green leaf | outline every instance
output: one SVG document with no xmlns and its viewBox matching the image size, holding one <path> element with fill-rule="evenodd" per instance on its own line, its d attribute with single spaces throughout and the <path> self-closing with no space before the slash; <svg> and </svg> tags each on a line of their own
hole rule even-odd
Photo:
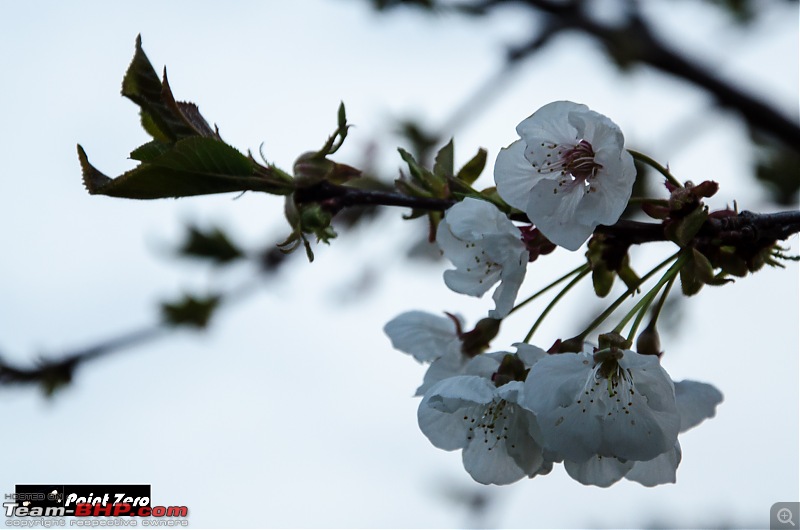
<svg viewBox="0 0 800 530">
<path fill-rule="evenodd" d="M 443 147 L 439 150 L 435 158 L 433 173 L 441 178 L 446 179 L 454 175 L 454 149 L 453 138 Z"/>
<path fill-rule="evenodd" d="M 182 299 L 174 303 L 162 303 L 162 316 L 166 324 L 173 326 L 182 326 L 193 327 L 201 329 L 206 327 L 218 306 L 221 300 L 221 296 L 217 295 L 212 295 L 204 297 L 194 297 L 191 295 L 185 295 Z"/>
<path fill-rule="evenodd" d="M 130 158 L 136 160 L 143 162 L 149 161 L 169 151 L 171 145 L 154 140 L 137 148 L 130 153 Z"/>
<path fill-rule="evenodd" d="M 460 180 L 471 186 L 484 170 L 487 159 L 487 151 L 481 147 L 476 155 L 461 168 L 456 176 Z"/>
<path fill-rule="evenodd" d="M 693 247 L 689 258 L 683 265 L 680 270 L 681 285 L 683 294 L 687 296 L 691 296 L 699 292 L 703 285 L 714 282 L 714 276 L 713 267 L 707 257 Z"/>
<path fill-rule="evenodd" d="M 706 208 L 702 206 L 698 206 L 689 214 L 667 225 L 666 234 L 669 238 L 681 247 L 685 247 L 692 241 L 708 218 L 708 212 Z"/>
<path fill-rule="evenodd" d="M 195 137 L 185 139 L 177 143 L 174 148 L 129 171 L 113 180 L 90 164 L 83 148 L 79 144 L 78 152 L 83 174 L 84 184 L 90 194 L 95 194 L 134 199 L 155 199 L 231 192 L 256 191 L 285 195 L 291 191 L 286 184 L 277 182 L 255 172 L 255 166 L 251 160 L 223 142 L 206 138 Z"/>
<path fill-rule="evenodd" d="M 439 197 L 444 195 L 443 191 L 446 187 L 446 179 L 440 177 L 418 164 L 418 163 L 411 154 L 402 148 L 398 148 L 401 157 L 408 165 L 413 181 L 429 192 L 434 196 Z"/>
<path fill-rule="evenodd" d="M 142 48 L 140 34 L 136 40 L 136 48 L 134 57 L 124 77 L 122 85 L 122 95 L 128 98 L 140 107 L 142 126 L 155 139 L 164 143 L 170 143 L 189 136 L 204 136 L 211 137 L 216 135 L 194 105 L 190 103 L 179 103 L 175 101 L 169 86 L 165 68 L 162 82 Z"/>
</svg>

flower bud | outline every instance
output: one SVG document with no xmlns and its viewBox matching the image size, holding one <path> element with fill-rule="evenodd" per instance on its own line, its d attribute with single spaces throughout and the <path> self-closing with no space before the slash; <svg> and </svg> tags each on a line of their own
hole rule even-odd
<svg viewBox="0 0 800 530">
<path fill-rule="evenodd" d="M 598 340 L 599 349 L 615 348 L 625 350 L 631 347 L 631 342 L 624 338 L 621 334 L 615 332 L 611 332 L 599 335 Z"/>
<path fill-rule="evenodd" d="M 490 318 L 484 318 L 478 322 L 473 330 L 460 335 L 462 343 L 461 351 L 465 356 L 473 357 L 485 351 L 489 346 L 491 341 L 497 334 L 500 328 L 501 320 Z"/>
<path fill-rule="evenodd" d="M 337 163 L 331 160 L 317 152 L 307 152 L 298 157 L 294 164 L 293 169 L 295 176 L 295 182 L 302 187 L 306 187 L 326 181 L 336 184 L 343 184 L 351 179 L 360 175 L 360 171 L 348 165 Z"/>
<path fill-rule="evenodd" d="M 646 355 L 655 355 L 660 357 L 663 353 L 661 349 L 660 337 L 654 322 L 651 322 L 639 335 L 636 342 L 636 349 L 639 354 Z"/>
<path fill-rule="evenodd" d="M 497 388 L 511 381 L 524 381 L 529 370 L 525 368 L 525 364 L 516 355 L 508 354 L 504 356 L 498 369 L 492 376 L 492 380 Z"/>
</svg>

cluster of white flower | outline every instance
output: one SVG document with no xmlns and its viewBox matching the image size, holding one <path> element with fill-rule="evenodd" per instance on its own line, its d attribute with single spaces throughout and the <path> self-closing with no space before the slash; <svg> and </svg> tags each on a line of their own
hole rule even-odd
<svg viewBox="0 0 800 530">
<path fill-rule="evenodd" d="M 394 318 L 383 328 L 395 348 L 430 366 L 416 394 L 423 396 L 418 411 L 419 428 L 437 448 L 462 451 L 464 467 L 476 481 L 486 484 L 508 484 L 525 477 L 548 473 L 555 463 L 563 463 L 568 474 L 583 484 L 607 487 L 623 478 L 651 486 L 674 481 L 681 455 L 678 434 L 713 416 L 723 396 L 713 385 L 689 381 L 674 383 L 660 364 L 660 357 L 612 347 L 599 350 L 587 345 L 583 352 L 551 354 L 530 344 L 515 344 L 516 352 L 481 353 L 466 347 L 462 317 L 411 311 Z M 624 148 L 623 134 L 611 120 L 574 102 L 555 102 L 541 108 L 516 128 L 521 138 L 500 152 L 494 169 L 498 194 L 509 205 L 524 212 L 539 231 L 553 243 L 576 251 L 600 224 L 615 224 L 627 205 L 635 177 L 633 158 Z M 455 292 L 480 297 L 499 282 L 493 296 L 496 308 L 489 312 L 490 319 L 504 319 L 513 308 L 530 256 L 520 229 L 490 201 L 468 198 L 449 208 L 436 233 L 441 252 L 457 267 L 444 273 L 445 284 Z"/>
</svg>

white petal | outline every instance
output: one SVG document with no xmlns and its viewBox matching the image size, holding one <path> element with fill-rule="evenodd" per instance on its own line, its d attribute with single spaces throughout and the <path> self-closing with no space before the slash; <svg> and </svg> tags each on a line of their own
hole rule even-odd
<svg viewBox="0 0 800 530">
<path fill-rule="evenodd" d="M 536 346 L 525 343 L 516 343 L 512 345 L 516 348 L 518 357 L 522 360 L 526 367 L 530 368 L 537 362 L 548 355 L 546 351 Z"/>
<path fill-rule="evenodd" d="M 628 473 L 633 466 L 633 461 L 623 462 L 613 457 L 604 457 L 596 455 L 580 462 L 576 462 L 569 460 L 564 461 L 565 470 L 572 478 L 585 485 L 592 485 L 602 487 L 608 487 L 615 483 Z"/>
<path fill-rule="evenodd" d="M 469 425 L 464 419 L 464 411 L 477 406 L 485 405 L 493 400 L 495 392 L 495 387 L 489 380 L 475 376 L 456 376 L 441 381 L 432 386 L 424 396 L 418 409 L 418 423 L 421 430 L 434 446 L 446 450 L 453 450 L 465 447 L 468 441 L 467 436 Z"/>
<path fill-rule="evenodd" d="M 566 188 L 559 187 L 557 179 L 543 179 L 532 188 L 528 203 L 525 210 L 529 218 L 549 240 L 557 245 L 572 251 L 577 250 L 591 235 L 597 225 L 581 223 L 578 219 L 578 212 L 584 207 L 583 202 L 586 194 L 582 183 Z"/>
<path fill-rule="evenodd" d="M 501 270 L 498 268 L 487 270 L 483 268 L 466 270 L 458 269 L 445 271 L 443 275 L 444 281 L 448 288 L 455 292 L 472 296 L 479 297 L 483 295 L 499 281 L 501 276 Z"/>
<path fill-rule="evenodd" d="M 602 419 L 596 414 L 583 412 L 583 407 L 575 406 L 592 371 L 592 357 L 584 354 L 564 353 L 545 356 L 533 365 L 525 381 L 520 404 L 535 414 L 541 434 L 540 442 L 544 448 L 562 457 L 577 461 L 583 461 L 596 454 L 601 443 Z"/>
<path fill-rule="evenodd" d="M 599 454 L 611 454 L 624 459 L 637 460 L 650 460 L 673 447 L 677 439 L 680 423 L 680 418 L 677 409 L 672 381 L 660 365 L 657 357 L 639 354 L 627 349 L 619 365 L 632 376 L 633 388 L 627 388 L 614 397 L 602 396 L 610 405 L 603 422 L 603 441 Z"/>
<path fill-rule="evenodd" d="M 435 360 L 430 365 L 423 379 L 423 383 L 416 391 L 415 395 L 418 396 L 424 395 L 433 385 L 445 379 L 464 373 L 465 367 L 470 359 L 459 351 L 451 351 Z"/>
<path fill-rule="evenodd" d="M 714 417 L 717 407 L 723 400 L 723 395 L 717 388 L 709 384 L 687 380 L 674 383 L 677 407 L 680 417 L 680 433 L 696 426 L 706 419 Z"/>
<path fill-rule="evenodd" d="M 496 207 L 487 201 L 471 198 L 464 199 L 447 210 L 445 216 L 445 221 L 453 235 L 463 240 L 478 240 L 488 234 L 509 234 L 519 238 L 519 232 L 503 213 Z"/>
<path fill-rule="evenodd" d="M 391 341 L 394 348 L 412 355 L 418 362 L 431 362 L 440 357 L 449 351 L 460 348 L 460 344 L 455 323 L 450 318 L 420 311 L 409 311 L 399 315 L 387 323 L 384 327 L 384 331 Z"/>
<path fill-rule="evenodd" d="M 580 139 L 576 128 L 569 118 L 572 113 L 579 115 L 590 111 L 587 106 L 569 101 L 556 101 L 543 106 L 519 124 L 516 129 L 517 133 L 529 144 L 535 143 L 541 139 L 554 143 L 573 142 Z"/>
<path fill-rule="evenodd" d="M 516 262 L 504 262 L 501 274 L 501 282 L 493 294 L 493 298 L 496 308 L 488 313 L 490 318 L 499 319 L 505 318 L 513 308 L 517 296 L 520 288 L 524 280 L 527 268 L 527 259 L 528 255 L 527 251 L 523 251 Z"/>
<path fill-rule="evenodd" d="M 625 476 L 625 478 L 639 483 L 645 486 L 652 487 L 657 485 L 676 482 L 676 471 L 682 456 L 679 443 L 676 441 L 674 448 L 649 461 L 641 461 L 635 462 L 633 467 Z"/>
<path fill-rule="evenodd" d="M 496 418 L 494 431 L 475 430 L 472 438 L 463 453 L 464 467 L 476 481 L 485 484 L 509 484 L 526 476 L 533 476 L 539 471 L 544 463 L 541 447 L 530 437 L 528 429 L 528 420 L 530 413 L 506 401 L 503 405 L 503 418 Z"/>
<path fill-rule="evenodd" d="M 498 194 L 509 205 L 525 212 L 533 185 L 541 179 L 542 175 L 536 173 L 531 164 L 525 157 L 525 143 L 521 140 L 517 140 L 506 148 L 502 148 L 496 159 L 494 170 L 494 176 Z"/>
<path fill-rule="evenodd" d="M 465 469 L 475 481 L 485 485 L 492 484 L 501 485 L 510 484 L 528 475 L 505 450 L 506 442 L 498 443 L 490 447 L 482 441 L 473 440 L 464 450 L 462 454 L 462 460 Z"/>
</svg>

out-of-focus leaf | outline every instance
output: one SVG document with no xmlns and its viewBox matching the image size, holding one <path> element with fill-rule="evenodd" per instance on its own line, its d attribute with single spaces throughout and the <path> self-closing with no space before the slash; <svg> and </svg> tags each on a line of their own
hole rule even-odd
<svg viewBox="0 0 800 530">
<path fill-rule="evenodd" d="M 456 175 L 457 179 L 471 186 L 484 170 L 487 159 L 487 152 L 485 149 L 481 148 L 474 157 L 463 166 Z"/>
<path fill-rule="evenodd" d="M 788 149 L 781 144 L 765 137 L 754 135 L 754 141 L 758 147 L 758 153 L 756 165 L 756 178 L 763 183 L 776 203 L 785 206 L 792 206 L 796 205 L 800 188 L 800 155 L 798 151 Z"/>
<path fill-rule="evenodd" d="M 203 297 L 195 297 L 191 295 L 186 295 L 180 300 L 173 303 L 162 303 L 162 316 L 165 323 L 172 326 L 184 326 L 198 328 L 202 329 L 206 327 L 222 299 L 219 295 L 214 295 Z"/>
<path fill-rule="evenodd" d="M 215 228 L 205 231 L 195 226 L 190 226 L 185 241 L 179 250 L 181 255 L 196 258 L 207 259 L 215 263 L 220 264 L 228 263 L 237 259 L 243 257 L 243 252 L 230 240 L 225 232 L 218 228 Z"/>
<path fill-rule="evenodd" d="M 439 150 L 435 158 L 435 161 L 433 169 L 433 173 L 438 176 L 446 179 L 454 174 L 454 146 L 452 138 L 446 145 Z"/>
</svg>

